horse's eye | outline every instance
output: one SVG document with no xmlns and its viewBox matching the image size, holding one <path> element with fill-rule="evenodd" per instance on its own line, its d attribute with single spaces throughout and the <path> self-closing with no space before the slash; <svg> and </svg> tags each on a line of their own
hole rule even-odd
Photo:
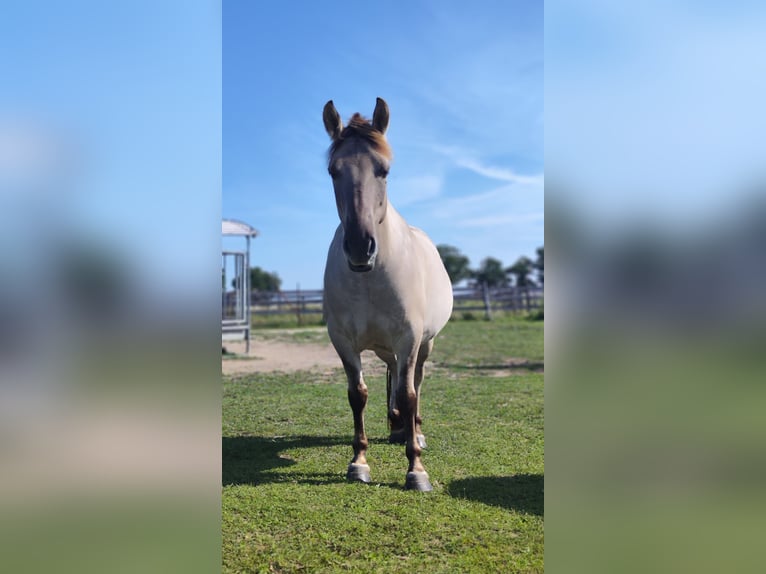
<svg viewBox="0 0 766 574">
<path fill-rule="evenodd" d="M 334 166 L 329 166 L 328 171 L 329 175 L 334 179 L 338 177 L 339 175 L 339 170 Z"/>
<path fill-rule="evenodd" d="M 379 168 L 376 172 L 376 177 L 384 179 L 387 177 L 388 173 L 388 169 L 383 168 Z"/>
</svg>

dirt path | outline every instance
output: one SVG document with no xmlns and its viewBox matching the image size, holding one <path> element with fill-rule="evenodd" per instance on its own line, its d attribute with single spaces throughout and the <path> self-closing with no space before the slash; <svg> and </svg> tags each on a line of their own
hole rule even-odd
<svg viewBox="0 0 766 574">
<path fill-rule="evenodd" d="M 311 370 L 326 373 L 341 368 L 341 361 L 330 343 L 293 342 L 276 340 L 252 340 L 249 355 L 245 355 L 245 343 L 241 341 L 226 341 L 223 345 L 230 356 L 222 358 L 222 374 L 226 376 L 236 376 L 262 372 L 290 372 Z M 474 367 L 476 371 L 497 377 L 509 376 L 529 372 L 544 373 L 543 361 L 533 361 L 523 358 L 509 358 L 500 365 L 496 364 Z M 385 373 L 385 366 L 372 351 L 363 351 L 362 356 L 363 369 L 366 374 L 380 375 Z M 427 370 L 433 368 L 433 363 L 429 360 L 426 364 Z M 452 372 L 453 377 L 458 376 Z"/>
<path fill-rule="evenodd" d="M 301 343 L 278 341 L 251 341 L 249 356 L 245 356 L 245 343 L 241 341 L 226 341 L 223 345 L 229 353 L 236 357 L 222 359 L 222 374 L 230 376 L 261 372 L 279 371 L 288 372 L 311 370 L 317 370 L 325 372 L 341 368 L 341 363 L 339 358 L 331 344 Z M 368 372 L 376 372 L 380 369 L 385 370 L 383 363 L 370 351 L 365 351 L 362 355 L 363 368 Z"/>
<path fill-rule="evenodd" d="M 314 369 L 329 370 L 340 366 L 340 360 L 331 345 L 321 345 L 304 343 L 300 344 L 277 341 L 251 341 L 250 352 L 246 358 L 223 358 L 222 363 L 222 374 L 227 375 L 236 375 L 256 372 L 283 371 L 287 372 Z M 228 341 L 223 344 L 227 351 L 240 357 L 245 357 L 245 343 L 240 341 Z"/>
</svg>

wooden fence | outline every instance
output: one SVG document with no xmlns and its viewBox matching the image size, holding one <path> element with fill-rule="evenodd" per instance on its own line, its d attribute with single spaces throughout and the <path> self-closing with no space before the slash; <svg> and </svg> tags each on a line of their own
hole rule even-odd
<svg viewBox="0 0 766 574">
<path fill-rule="evenodd" d="M 467 287 L 453 287 L 454 300 L 453 314 L 468 316 L 480 311 L 486 318 L 491 319 L 493 312 L 509 312 L 533 311 L 543 306 L 543 289 L 539 287 L 511 287 L 489 288 L 485 285 Z M 253 315 L 265 316 L 287 314 L 296 315 L 300 324 L 305 315 L 321 315 L 323 290 L 293 290 L 275 292 L 251 292 L 251 311 Z M 228 300 L 228 292 L 224 305 L 224 313 Z"/>
<path fill-rule="evenodd" d="M 491 319 L 493 312 L 502 311 L 518 312 L 523 311 L 529 312 L 543 307 L 543 287 L 505 287 L 489 288 L 485 284 L 477 286 L 458 288 L 453 288 L 454 301 L 453 306 L 453 313 L 471 313 L 475 311 L 482 311 L 487 319 Z"/>
</svg>

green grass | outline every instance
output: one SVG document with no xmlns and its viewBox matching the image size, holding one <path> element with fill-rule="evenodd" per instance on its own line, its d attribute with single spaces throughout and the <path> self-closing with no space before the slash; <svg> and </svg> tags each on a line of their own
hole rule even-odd
<svg viewBox="0 0 766 574">
<path fill-rule="evenodd" d="M 543 340 L 543 323 L 538 321 L 529 321 L 522 317 L 504 316 L 488 321 L 451 321 L 437 338 L 430 358 L 439 366 L 458 370 L 473 369 L 499 369 L 517 367 L 523 367 L 535 370 L 541 370 L 543 366 L 544 351 Z"/>
<path fill-rule="evenodd" d="M 352 424 L 342 369 L 326 375 L 307 372 L 263 374 L 223 381 L 223 569 L 228 572 L 543 572 L 543 374 L 536 368 L 507 369 L 509 356 L 542 364 L 542 325 L 511 319 L 504 321 L 451 322 L 435 345 L 434 366 L 427 374 L 423 389 L 423 428 L 429 445 L 422 456 L 435 490 L 429 494 L 402 490 L 407 464 L 403 446 L 387 444 L 384 376 L 367 376 L 370 395 L 366 415 L 372 485 L 347 484 L 344 472 L 350 459 Z"/>
</svg>

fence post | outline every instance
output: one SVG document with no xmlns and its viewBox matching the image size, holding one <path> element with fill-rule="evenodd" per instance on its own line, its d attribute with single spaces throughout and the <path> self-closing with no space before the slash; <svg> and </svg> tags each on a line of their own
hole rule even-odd
<svg viewBox="0 0 766 574">
<path fill-rule="evenodd" d="M 490 301 L 489 290 L 487 282 L 486 281 L 482 283 L 483 298 L 485 309 L 485 315 L 487 320 L 492 320 L 491 311 L 491 305 Z"/>
<path fill-rule="evenodd" d="M 298 325 L 302 327 L 301 301 L 302 297 L 300 291 L 300 284 L 297 284 L 296 288 L 295 307 L 297 318 Z"/>
</svg>

